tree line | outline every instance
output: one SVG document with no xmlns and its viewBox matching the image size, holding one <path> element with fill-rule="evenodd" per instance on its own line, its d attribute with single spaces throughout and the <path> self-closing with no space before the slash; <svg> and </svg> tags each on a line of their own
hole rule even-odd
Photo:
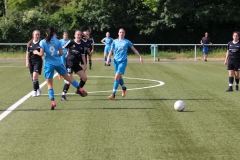
<svg viewBox="0 0 240 160">
<path fill-rule="evenodd" d="M 118 28 L 124 28 L 126 31 L 126 38 L 130 39 L 133 43 L 172 43 L 191 44 L 198 43 L 206 31 L 209 32 L 213 43 L 226 43 L 232 39 L 232 32 L 239 29 L 240 25 L 239 10 L 235 0 L 157 0 L 122 0 L 120 1 L 112 0 L 27 0 L 7 0 L 7 10 L 2 9 L 0 13 L 1 18 L 0 23 L 0 42 L 27 42 L 31 37 L 32 31 L 36 29 L 40 29 L 42 38 L 45 36 L 44 31 L 47 26 L 51 26 L 55 28 L 57 35 L 61 36 L 63 31 L 68 31 L 71 38 L 76 29 L 85 30 L 89 29 L 97 44 L 104 37 L 106 32 L 110 32 L 113 38 L 117 37 Z M 1 8 L 4 8 L 5 3 L 1 0 L 0 4 Z"/>
</svg>

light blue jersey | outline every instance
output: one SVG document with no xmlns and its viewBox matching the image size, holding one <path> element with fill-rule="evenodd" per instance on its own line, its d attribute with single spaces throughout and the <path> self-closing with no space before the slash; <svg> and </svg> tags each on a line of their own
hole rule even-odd
<svg viewBox="0 0 240 160">
<path fill-rule="evenodd" d="M 61 57 L 61 60 L 64 65 L 66 62 L 66 56 L 68 49 L 64 48 L 62 51 L 63 53 Z M 70 39 L 63 40 L 65 39 L 61 39 L 59 40 L 61 44 L 61 47 L 65 45 L 69 40 Z"/>
<path fill-rule="evenodd" d="M 108 45 L 110 48 L 112 41 L 113 43 L 113 39 L 110 37 L 106 37 L 105 36 L 104 41 L 107 47 Z"/>
<path fill-rule="evenodd" d="M 53 37 L 50 41 L 50 42 L 47 43 L 45 39 L 41 40 L 40 43 L 40 49 L 41 47 L 44 51 L 45 61 L 45 63 L 53 64 L 51 65 L 57 66 L 62 65 L 61 59 L 59 55 L 58 56 L 58 52 L 61 48 L 61 44 L 59 40 Z"/>
<path fill-rule="evenodd" d="M 119 61 L 123 61 L 127 60 L 127 52 L 129 47 L 130 49 L 133 45 L 129 40 L 125 39 L 121 40 L 117 39 L 115 39 L 112 44 L 111 47 L 111 49 L 115 50 L 114 51 L 114 60 Z"/>
</svg>

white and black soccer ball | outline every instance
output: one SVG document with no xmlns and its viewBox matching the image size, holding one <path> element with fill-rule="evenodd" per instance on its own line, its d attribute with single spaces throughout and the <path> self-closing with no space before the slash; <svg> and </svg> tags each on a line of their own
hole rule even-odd
<svg viewBox="0 0 240 160">
<path fill-rule="evenodd" d="M 179 100 L 174 103 L 174 108 L 175 110 L 180 112 L 184 110 L 185 108 L 185 103 L 181 100 Z"/>
</svg>

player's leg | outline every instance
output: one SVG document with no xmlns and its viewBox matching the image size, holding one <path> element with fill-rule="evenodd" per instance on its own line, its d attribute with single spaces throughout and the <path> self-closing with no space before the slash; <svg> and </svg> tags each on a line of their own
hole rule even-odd
<svg viewBox="0 0 240 160">
<path fill-rule="evenodd" d="M 67 72 L 66 68 L 62 65 L 61 66 L 57 66 L 56 69 L 58 73 L 62 75 L 62 77 L 70 83 L 76 88 L 78 89 L 78 92 L 80 90 L 78 82 L 67 74 Z M 78 94 L 82 96 L 79 92 Z"/>
<path fill-rule="evenodd" d="M 88 53 L 89 65 L 89 69 L 92 70 L 92 58 L 90 57 L 93 57 L 89 54 Z"/>
<path fill-rule="evenodd" d="M 238 86 L 239 84 L 239 71 L 235 71 L 234 74 L 235 72 L 235 81 L 236 89 L 238 92 L 239 88 Z"/>
<path fill-rule="evenodd" d="M 233 85 L 234 79 L 234 66 L 232 62 L 230 61 L 228 61 L 228 66 L 227 67 L 229 78 L 229 87 L 226 91 L 226 92 L 230 92 L 233 91 L 233 87 L 232 89 Z"/>
<path fill-rule="evenodd" d="M 114 81 L 112 94 L 107 98 L 112 99 L 114 99 L 116 94 L 117 89 L 120 83 L 120 79 L 121 79 L 121 83 L 125 84 L 124 83 L 122 76 L 125 72 L 125 70 L 127 65 L 127 61 L 119 62 L 118 62 L 114 60 L 114 68 L 116 73 L 115 76 Z M 126 92 L 125 93 L 126 95 Z"/>
<path fill-rule="evenodd" d="M 44 68 L 44 76 L 45 76 L 48 89 L 48 94 L 51 101 L 51 110 L 55 110 L 53 109 L 57 106 L 56 105 L 54 98 L 53 82 L 54 66 L 48 63 L 45 63 Z"/>
<path fill-rule="evenodd" d="M 64 84 L 61 98 L 62 101 L 67 101 L 66 96 L 67 93 L 70 87 L 70 83 L 66 80 L 64 80 Z M 68 74 L 68 76 L 72 77 L 72 74 Z"/>
<path fill-rule="evenodd" d="M 122 97 L 125 97 L 126 95 L 126 91 L 127 89 L 125 85 L 124 86 L 124 81 L 122 77 L 122 75 L 124 75 L 126 69 L 127 63 L 127 61 L 125 61 L 120 64 L 119 65 L 119 69 L 118 73 L 122 74 L 121 75 L 119 78 L 119 83 L 122 87 Z"/>
<path fill-rule="evenodd" d="M 239 62 L 235 62 L 234 65 L 234 71 L 235 83 L 236 87 L 235 85 L 236 89 L 237 92 L 239 89 L 238 84 L 239 86 L 239 75 L 240 67 L 240 63 Z"/>
<path fill-rule="evenodd" d="M 107 57 L 107 53 L 105 51 L 104 53 L 104 66 L 106 66 Z"/>
<path fill-rule="evenodd" d="M 79 66 L 79 68 L 77 72 L 76 73 L 80 78 L 79 87 L 79 91 L 78 89 L 77 93 L 84 97 L 87 96 L 87 93 L 83 88 L 87 80 L 87 77 L 84 71 L 85 70 L 81 70 L 83 69 Z"/>
</svg>

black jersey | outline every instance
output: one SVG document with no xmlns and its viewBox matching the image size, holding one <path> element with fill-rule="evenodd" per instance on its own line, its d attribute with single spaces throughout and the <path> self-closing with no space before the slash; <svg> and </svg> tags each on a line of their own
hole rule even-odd
<svg viewBox="0 0 240 160">
<path fill-rule="evenodd" d="M 41 62 L 42 61 L 42 57 L 38 55 L 34 54 L 33 53 L 34 50 L 36 50 L 40 52 L 40 48 L 39 43 L 41 41 L 39 41 L 35 43 L 33 41 L 31 42 L 29 47 L 27 47 L 27 51 L 30 55 L 29 56 L 29 60 L 32 62 L 39 62 L 37 61 Z"/>
<path fill-rule="evenodd" d="M 92 50 L 92 46 L 93 42 L 88 39 L 86 40 L 83 39 L 81 40 L 84 45 L 84 48 L 85 54 L 88 53 L 88 50 Z"/>
<path fill-rule="evenodd" d="M 230 59 L 240 60 L 240 43 L 238 40 L 237 43 L 233 43 L 233 41 L 229 41 L 231 42 L 228 42 L 227 50 L 229 51 L 229 56 L 228 54 L 229 58 Z"/>
<path fill-rule="evenodd" d="M 202 43 L 205 44 L 209 44 L 211 42 L 210 37 L 202 37 Z"/>
<path fill-rule="evenodd" d="M 79 43 L 74 41 L 75 40 L 70 40 L 61 48 L 65 48 L 69 49 L 69 54 L 68 52 L 67 60 L 71 60 L 72 62 L 79 63 L 82 59 L 82 55 L 85 55 L 84 49 L 84 45 L 81 40 Z"/>
</svg>

